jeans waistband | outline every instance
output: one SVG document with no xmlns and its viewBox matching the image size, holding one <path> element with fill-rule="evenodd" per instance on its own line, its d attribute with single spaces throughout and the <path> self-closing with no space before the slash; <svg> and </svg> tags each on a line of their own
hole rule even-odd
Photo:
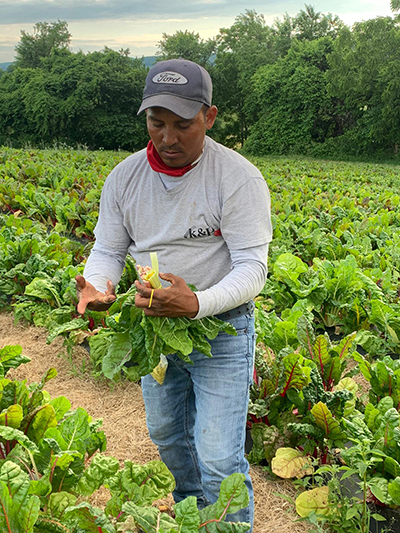
<svg viewBox="0 0 400 533">
<path fill-rule="evenodd" d="M 249 314 L 252 313 L 255 307 L 255 304 L 253 300 L 250 300 L 249 302 L 242 304 L 239 306 L 235 308 L 215 316 L 217 319 L 222 320 L 228 320 L 228 319 L 237 317 L 245 314 Z"/>
</svg>

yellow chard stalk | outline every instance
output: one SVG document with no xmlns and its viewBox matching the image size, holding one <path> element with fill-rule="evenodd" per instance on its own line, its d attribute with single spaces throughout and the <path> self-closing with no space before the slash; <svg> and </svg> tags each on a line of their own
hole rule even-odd
<svg viewBox="0 0 400 533">
<path fill-rule="evenodd" d="M 157 253 L 151 251 L 150 256 L 152 267 L 144 267 L 138 266 L 139 274 L 143 281 L 148 281 L 153 289 L 159 289 L 163 288 L 159 276 L 159 269 Z"/>
<path fill-rule="evenodd" d="M 159 276 L 159 267 L 157 253 L 152 251 L 150 254 L 151 263 L 152 267 L 142 267 L 138 266 L 139 276 L 145 281 L 149 282 L 153 289 L 163 289 Z M 168 361 L 165 356 L 166 355 L 161 354 L 159 363 L 153 370 L 151 374 L 156 381 L 161 385 L 163 384 L 168 365 Z"/>
</svg>

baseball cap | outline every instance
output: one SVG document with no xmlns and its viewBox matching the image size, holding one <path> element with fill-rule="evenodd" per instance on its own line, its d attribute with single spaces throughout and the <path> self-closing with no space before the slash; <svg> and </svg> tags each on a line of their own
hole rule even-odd
<svg viewBox="0 0 400 533">
<path fill-rule="evenodd" d="M 138 115 L 150 107 L 161 107 L 169 110 L 185 119 L 190 119 L 196 116 L 204 104 L 211 107 L 212 95 L 212 82 L 209 73 L 202 67 L 196 63 L 181 58 L 162 61 L 155 64 L 150 70 L 147 76 L 143 96 L 143 100 L 139 110 Z"/>
</svg>

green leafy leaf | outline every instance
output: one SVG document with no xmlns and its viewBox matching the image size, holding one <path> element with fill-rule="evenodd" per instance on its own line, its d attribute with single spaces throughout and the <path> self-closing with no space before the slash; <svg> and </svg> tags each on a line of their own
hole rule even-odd
<svg viewBox="0 0 400 533">
<path fill-rule="evenodd" d="M 26 295 L 35 297 L 54 303 L 57 307 L 61 307 L 62 303 L 56 287 L 51 281 L 50 279 L 36 278 L 27 286 L 26 285 L 25 292 Z"/>
<path fill-rule="evenodd" d="M 88 468 L 86 468 L 79 480 L 77 485 L 77 489 L 82 496 L 90 496 L 95 490 L 99 489 L 101 485 L 117 472 L 119 468 L 119 463 L 117 459 L 107 456 L 99 454 L 96 454 L 93 458 Z"/>
<path fill-rule="evenodd" d="M 142 465 L 136 464 L 129 461 L 125 461 L 125 467 L 117 472 L 114 476 L 110 477 L 106 484 L 110 489 L 112 494 L 117 496 L 127 493 L 130 499 L 136 504 L 144 505 L 153 503 L 154 500 L 166 497 L 175 487 L 175 482 L 172 475 L 164 463 L 160 461 L 155 460 Z"/>
<path fill-rule="evenodd" d="M 60 519 L 62 518 L 67 508 L 76 504 L 77 496 L 65 491 L 55 492 L 50 495 L 48 502 L 48 510 L 53 518 Z"/>
<path fill-rule="evenodd" d="M 42 407 L 37 411 L 32 420 L 27 432 L 27 436 L 34 442 L 39 443 L 44 436 L 47 430 L 51 427 L 57 426 L 57 421 L 55 411 L 51 404 L 47 404 Z"/>
<path fill-rule="evenodd" d="M 129 332 L 124 333 L 118 333 L 111 338 L 107 353 L 103 359 L 102 368 L 104 375 L 110 379 L 115 379 L 116 376 L 120 377 L 121 370 L 125 363 L 131 359 L 132 353 L 132 347 Z"/>
<path fill-rule="evenodd" d="M 165 513 L 161 513 L 160 510 L 154 507 L 145 507 L 136 505 L 131 502 L 123 503 L 122 510 L 129 515 L 133 516 L 136 523 L 147 533 L 159 531 L 164 531 L 170 533 L 178 533 L 179 530 L 175 520 Z"/>
<path fill-rule="evenodd" d="M 339 422 L 333 417 L 331 412 L 323 402 L 319 402 L 311 408 L 311 413 L 314 415 L 316 423 L 324 432 L 327 439 L 333 440 L 340 439 L 343 437 Z"/>
<path fill-rule="evenodd" d="M 10 406 L 5 412 L 0 414 L 0 425 L 8 426 L 15 428 L 19 428 L 20 425 L 23 418 L 23 411 L 22 407 L 18 404 Z"/>
<path fill-rule="evenodd" d="M 174 506 L 175 515 L 175 519 L 181 531 L 184 531 L 188 533 L 197 533 L 200 525 L 200 519 L 199 512 L 197 506 L 197 498 L 193 496 L 189 496 Z"/>
</svg>

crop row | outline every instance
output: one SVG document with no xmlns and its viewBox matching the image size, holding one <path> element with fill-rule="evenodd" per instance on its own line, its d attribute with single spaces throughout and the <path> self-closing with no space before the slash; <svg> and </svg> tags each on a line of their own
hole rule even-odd
<svg viewBox="0 0 400 533">
<path fill-rule="evenodd" d="M 347 469 L 364 480 L 364 491 L 381 503 L 392 507 L 400 505 L 400 426 L 398 414 L 400 399 L 400 369 L 397 358 L 400 353 L 400 304 L 399 300 L 400 230 L 399 196 L 391 192 L 399 190 L 400 178 L 394 166 L 342 163 L 273 158 L 254 160 L 267 180 L 271 192 L 274 239 L 270 247 L 269 275 L 264 288 L 256 301 L 257 353 L 248 424 L 253 442 L 249 458 L 254 462 L 267 462 L 278 476 L 312 478 L 315 465 L 336 470 L 332 451 L 339 448 Z M 137 338 L 152 346 L 151 339 L 162 339 L 170 349 L 179 349 L 169 344 L 168 335 L 174 327 L 179 339 L 183 339 L 188 325 L 181 321 L 166 324 L 148 320 L 130 311 L 134 294 L 135 264 L 129 259 L 117 291 L 118 299 L 107 313 L 88 312 L 82 317 L 77 316 L 74 276 L 81 272 L 90 249 L 91 232 L 96 221 L 100 189 L 105 175 L 119 160 L 119 156 L 98 155 L 70 152 L 18 152 L 6 149 L 0 157 L 0 205 L 2 209 L 0 235 L 0 275 L 4 295 L 0 304 L 13 307 L 17 318 L 23 318 L 49 329 L 49 341 L 62 334 L 69 345 L 87 340 L 95 369 L 113 379 L 121 379 L 121 371 L 136 380 L 140 374 L 141 362 Z M 371 517 L 366 507 L 350 499 L 341 509 L 356 523 L 362 521 L 364 532 Z M 315 498 L 337 498 L 337 486 L 327 483 Z M 50 207 L 48 213 L 33 206 L 34 192 L 45 197 Z M 298 509 L 302 516 L 315 516 L 323 511 L 317 505 L 313 511 L 300 499 Z M 368 398 L 362 396 L 354 377 L 361 372 L 368 385 Z M 216 325 L 199 323 L 198 340 Z M 338 516 L 327 511 L 324 520 L 333 528 Z M 145 358 L 154 367 L 158 365 L 159 355 Z M 344 443 L 353 440 L 352 452 L 347 452 Z M 295 458 L 301 472 L 289 468 Z M 135 357 L 134 366 L 124 368 L 130 357 Z M 359 471 L 360 457 L 364 458 L 366 469 Z M 57 177 L 51 177 L 50 168 L 57 168 Z M 182 356 L 186 357 L 191 348 L 185 345 Z M 343 530 L 345 515 L 336 530 Z M 101 167 L 101 176 L 94 176 Z"/>
<path fill-rule="evenodd" d="M 223 523 L 224 531 L 232 533 L 245 531 L 245 525 L 239 528 L 225 521 L 227 512 L 247 506 L 248 496 L 243 474 L 234 474 L 223 481 L 221 493 L 217 503 L 199 512 L 196 497 L 190 497 L 176 505 L 169 514 L 152 505 L 154 501 L 165 497 L 174 489 L 175 481 L 165 464 L 158 460 L 141 465 L 127 461 L 122 468 L 118 460 L 106 454 L 106 437 L 101 428 L 102 420 L 93 420 L 83 408 L 72 409 L 69 400 L 63 396 L 52 398 L 44 389 L 46 383 L 58 374 L 54 368 L 49 369 L 38 384 L 9 379 L 8 371 L 30 361 L 22 353 L 21 346 L 6 346 L 0 350 L 0 402 L 2 411 L 0 417 L 0 499 L 1 503 L 0 530 L 9 533 L 81 533 L 92 531 L 99 533 L 116 533 L 120 531 L 137 531 L 150 533 L 161 528 L 172 533 L 184 530 L 206 533 L 210 521 L 217 527 Z M 87 499 L 103 485 L 109 490 L 110 497 L 104 510 L 93 507 Z"/>
</svg>

